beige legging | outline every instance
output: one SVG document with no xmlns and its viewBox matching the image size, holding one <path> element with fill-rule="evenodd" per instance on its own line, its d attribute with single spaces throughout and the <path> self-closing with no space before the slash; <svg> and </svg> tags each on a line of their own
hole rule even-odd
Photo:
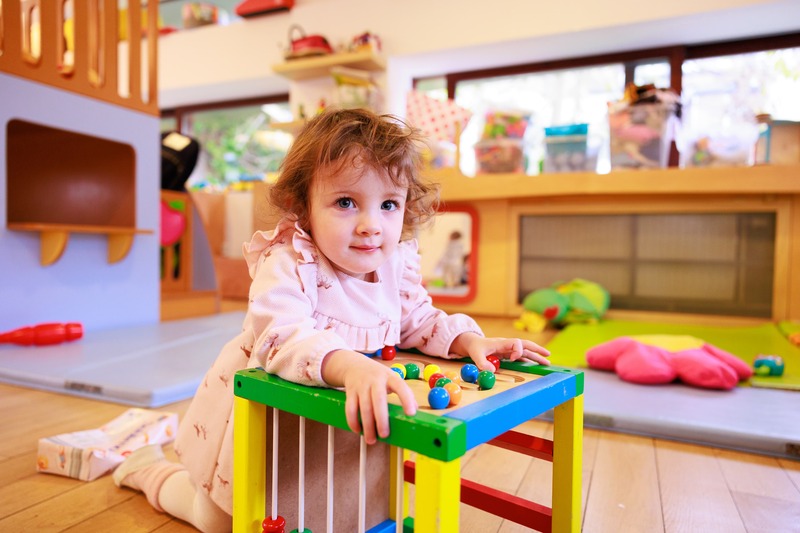
<svg viewBox="0 0 800 533">
<path fill-rule="evenodd" d="M 204 533 L 217 533 L 228 532 L 232 530 L 232 517 L 217 506 L 203 490 L 198 491 L 190 479 L 188 471 L 181 470 L 169 476 L 162 485 L 158 494 L 158 503 L 167 513 L 189 523 Z"/>
</svg>

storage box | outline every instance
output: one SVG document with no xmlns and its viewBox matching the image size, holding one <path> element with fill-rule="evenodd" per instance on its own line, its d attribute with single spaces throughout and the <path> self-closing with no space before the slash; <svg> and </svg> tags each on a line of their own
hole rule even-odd
<svg viewBox="0 0 800 533">
<path fill-rule="evenodd" d="M 545 127 L 545 146 L 544 173 L 572 172 L 594 170 L 596 159 L 590 161 L 587 150 L 588 124 L 574 124 L 572 125 Z"/>
<path fill-rule="evenodd" d="M 755 153 L 755 164 L 765 163 L 776 164 L 795 164 L 800 163 L 800 122 L 784 121 L 771 121 L 764 124 L 757 143 Z"/>
<path fill-rule="evenodd" d="M 520 173 L 524 172 L 525 164 L 522 139 L 499 138 L 497 139 L 487 139 L 479 141 L 474 147 L 476 158 L 478 173 Z"/>
<path fill-rule="evenodd" d="M 672 122 L 675 117 L 675 105 L 666 103 L 651 103 L 632 105 L 622 103 L 609 104 L 610 150 L 611 169 L 662 168 L 667 167 L 673 132 Z"/>
<path fill-rule="evenodd" d="M 176 413 L 131 408 L 100 428 L 56 435 L 52 437 L 39 439 L 37 457 L 37 471 L 65 476 L 86 481 L 93 480 L 118 466 L 132 451 L 150 444 L 167 444 L 174 440 L 178 426 L 178 417 Z"/>
</svg>

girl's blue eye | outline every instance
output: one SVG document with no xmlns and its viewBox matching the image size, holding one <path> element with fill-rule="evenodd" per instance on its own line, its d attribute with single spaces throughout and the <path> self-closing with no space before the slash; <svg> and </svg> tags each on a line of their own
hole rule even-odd
<svg viewBox="0 0 800 533">
<path fill-rule="evenodd" d="M 391 211 L 399 208 L 398 202 L 390 200 L 387 200 L 383 202 L 381 207 L 382 209 Z"/>
<path fill-rule="evenodd" d="M 353 202 L 352 199 L 348 198 L 341 198 L 336 201 L 336 205 L 341 208 L 349 208 L 353 206 Z"/>
</svg>

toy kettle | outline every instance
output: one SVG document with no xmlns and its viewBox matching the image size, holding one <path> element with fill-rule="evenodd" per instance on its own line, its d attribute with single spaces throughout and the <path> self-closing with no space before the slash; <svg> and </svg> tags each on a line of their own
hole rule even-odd
<svg viewBox="0 0 800 533">
<path fill-rule="evenodd" d="M 326 38 L 320 35 L 311 35 L 307 36 L 301 26 L 294 24 L 289 28 L 289 36 L 290 46 L 285 55 L 285 59 L 289 60 L 309 56 L 330 54 L 334 52 Z"/>
</svg>

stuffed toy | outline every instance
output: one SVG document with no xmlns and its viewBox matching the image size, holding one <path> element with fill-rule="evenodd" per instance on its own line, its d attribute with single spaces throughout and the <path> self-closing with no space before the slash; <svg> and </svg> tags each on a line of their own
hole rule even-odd
<svg viewBox="0 0 800 533">
<path fill-rule="evenodd" d="M 640 384 L 663 384 L 678 380 L 697 387 L 728 390 L 736 386 L 739 381 L 750 378 L 753 374 L 753 370 L 748 364 L 729 353 L 700 339 L 685 335 L 641 335 L 639 336 L 623 336 L 601 344 L 587 351 L 586 358 L 589 367 L 595 369 L 613 371 L 623 380 Z"/>
<path fill-rule="evenodd" d="M 532 332 L 540 332 L 549 324 L 559 328 L 572 323 L 588 323 L 595 322 L 603 317 L 609 306 L 610 300 L 608 291 L 597 283 L 579 278 L 566 282 L 557 282 L 550 287 L 533 291 L 526 296 L 522 303 L 524 310 L 520 318 L 514 324 L 516 329 Z"/>
</svg>

